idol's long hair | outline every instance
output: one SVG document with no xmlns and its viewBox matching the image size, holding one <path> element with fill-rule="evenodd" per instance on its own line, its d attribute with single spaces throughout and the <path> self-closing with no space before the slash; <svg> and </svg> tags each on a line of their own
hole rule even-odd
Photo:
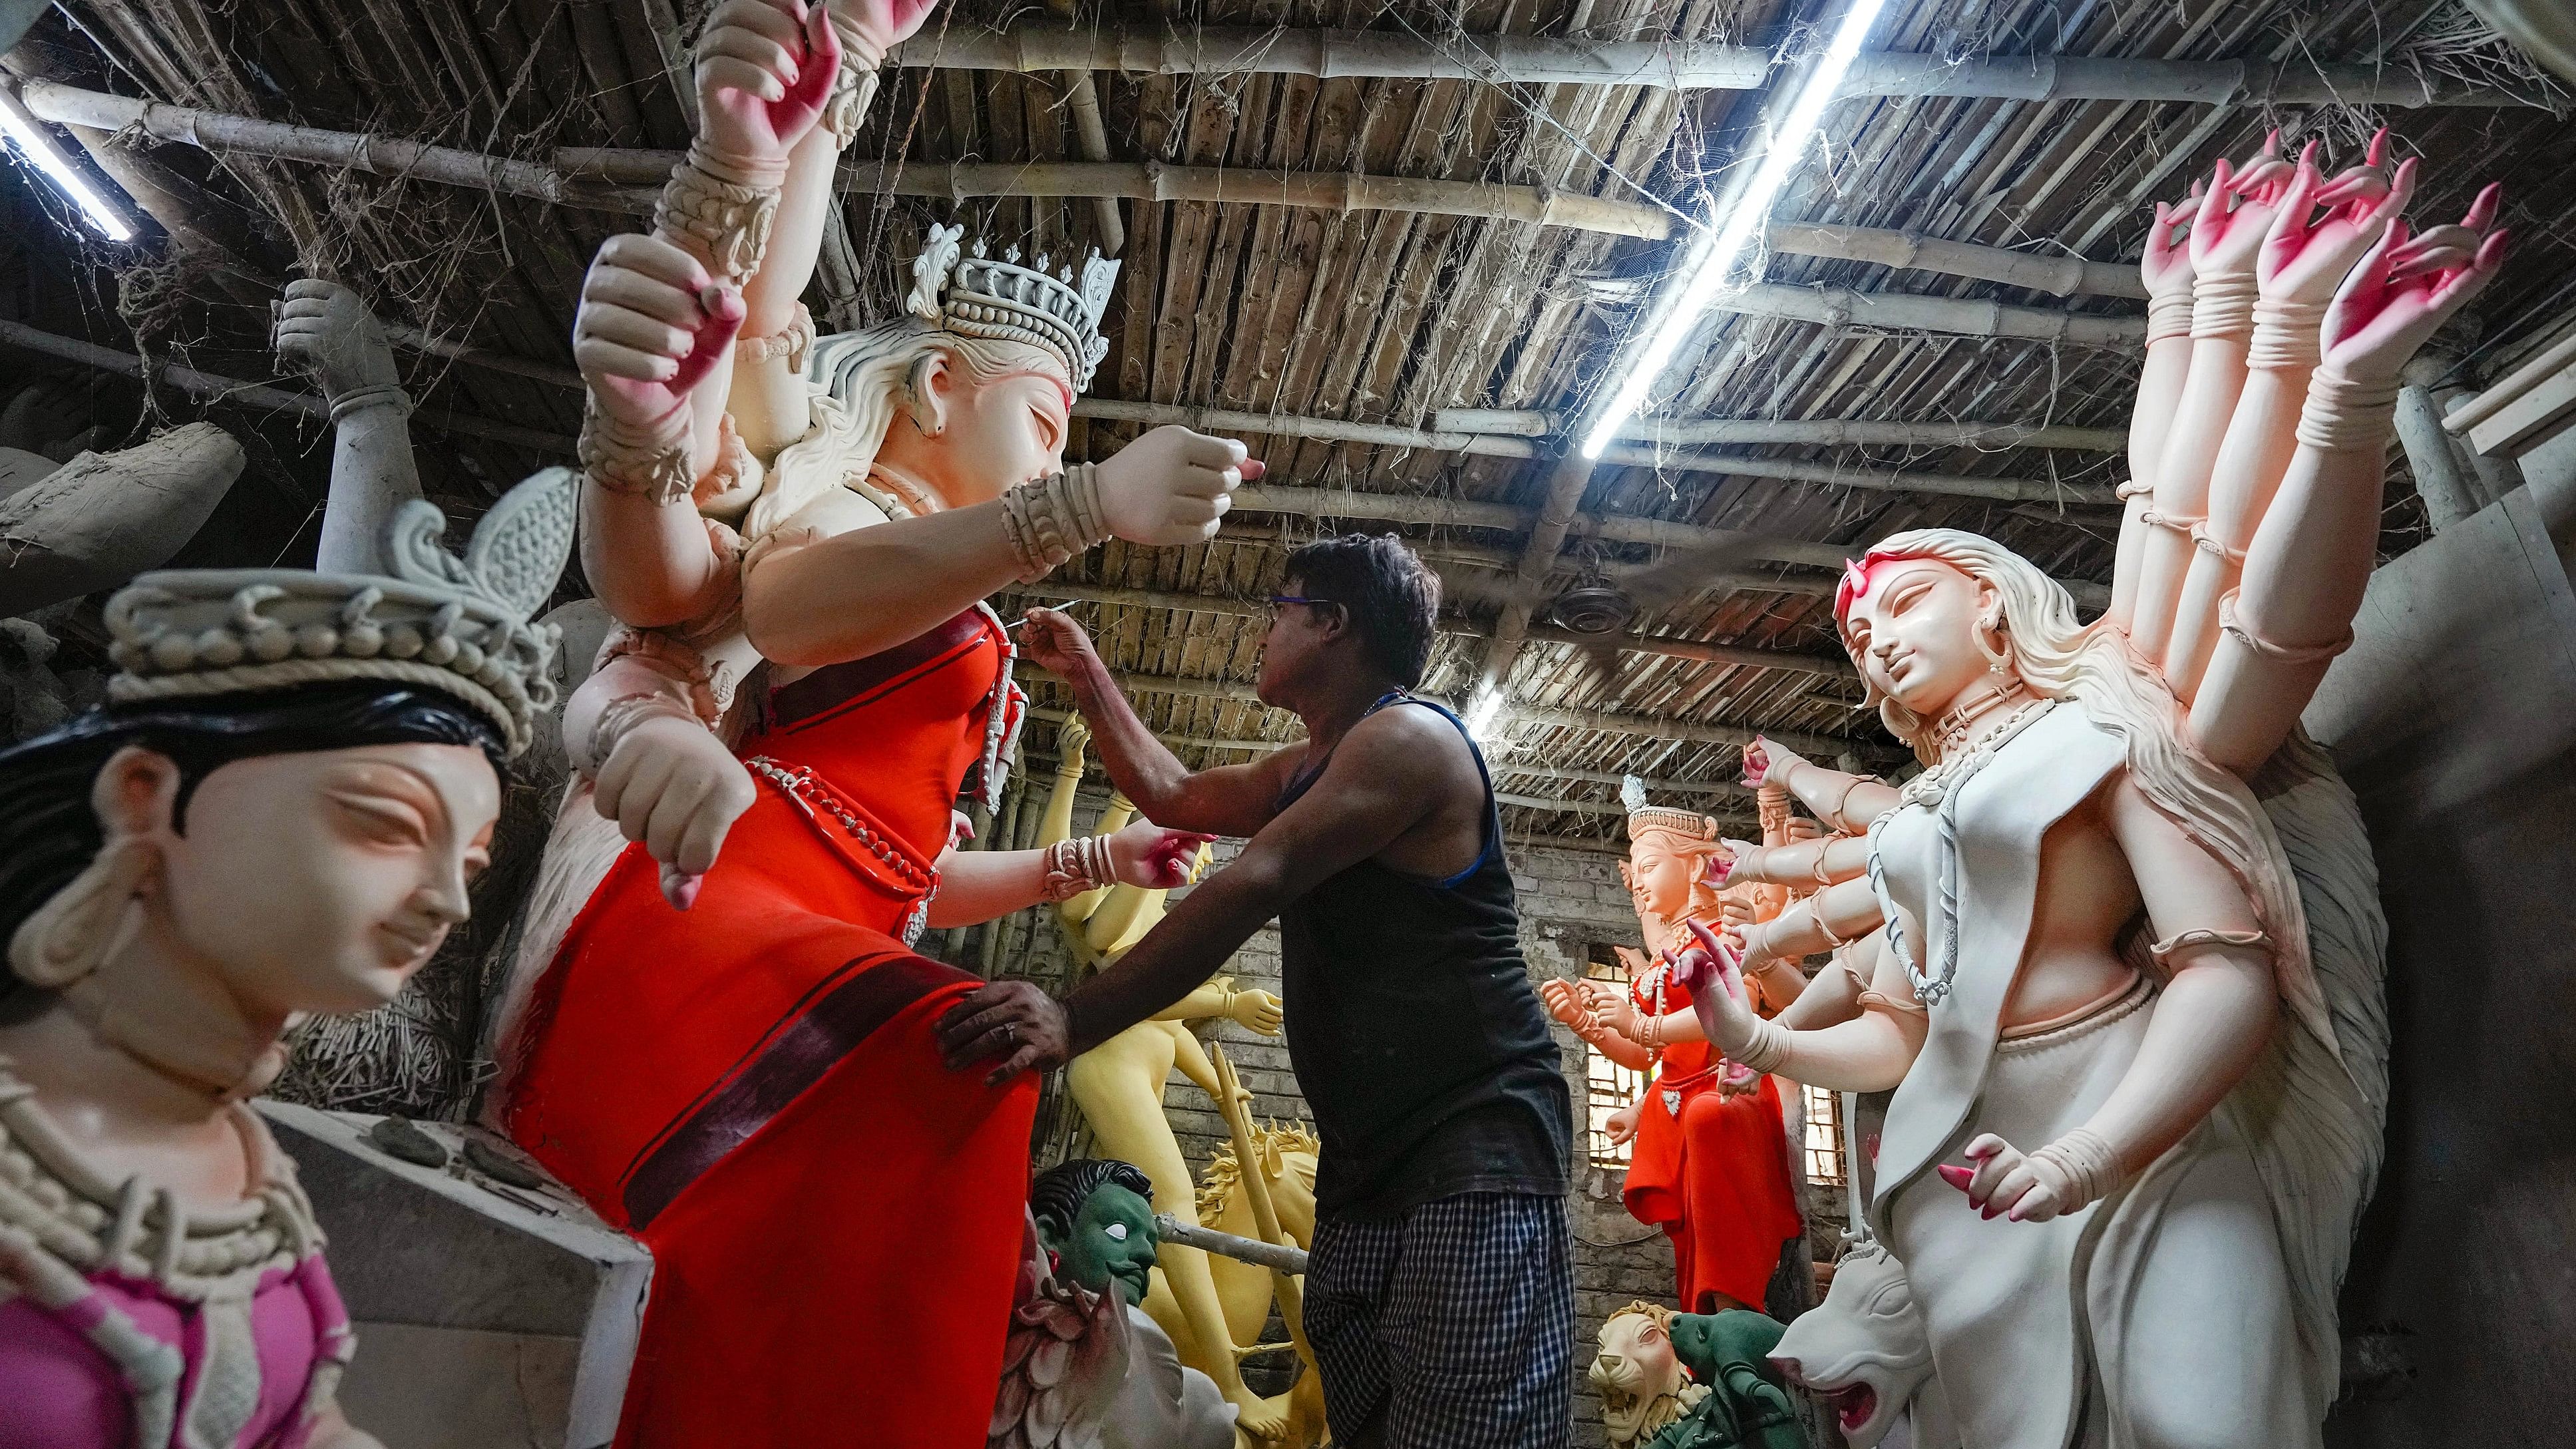
<svg viewBox="0 0 2576 1449">
<path fill-rule="evenodd" d="M 1059 354 L 1032 344 L 968 336 L 909 315 L 870 327 L 817 339 L 807 371 L 830 394 L 815 407 L 828 447 L 807 449 L 791 444 L 770 468 L 745 523 L 745 537 L 759 539 L 835 488 L 863 478 L 897 415 L 921 408 L 922 388 L 930 364 L 943 358 L 978 385 L 1019 372 L 1043 371 L 1064 384 L 1065 364 Z"/>
<path fill-rule="evenodd" d="M 1929 558 L 1994 588 L 1999 602 L 1979 633 L 1998 635 L 1999 642 L 1978 641 L 1994 662 L 2042 697 L 2073 702 L 2096 724 L 2122 737 L 2130 777 L 2143 794 L 2237 878 L 2272 943 L 2285 999 L 2291 1008 L 2322 1022 L 2323 1011 L 2309 967 L 2307 926 L 2288 861 L 2271 821 L 2243 780 L 2207 758 L 2189 736 L 2186 714 L 2159 671 L 2140 658 L 2118 628 L 2080 624 L 2069 592 L 2028 560 L 1990 539 L 1955 529 L 1922 529 L 1895 534 L 1870 548 L 1836 598 L 1837 624 L 1842 624 L 1859 578 L 1880 561 Z M 1888 728 L 1930 763 L 1935 742 L 1925 720 L 1867 682 L 1865 692 Z"/>
<path fill-rule="evenodd" d="M 354 681 L 84 712 L 54 731 L 0 750 L 0 943 L 90 864 L 105 842 L 92 797 L 94 782 L 110 756 L 132 744 L 166 755 L 180 768 L 173 826 L 184 831 L 188 804 L 199 783 L 224 764 L 269 755 L 416 742 L 480 748 L 500 774 L 504 745 L 494 722 L 475 708 L 441 691 L 389 681 Z M 0 1005 L 18 1005 L 11 996 L 29 994 L 13 977 L 0 971 Z"/>
</svg>

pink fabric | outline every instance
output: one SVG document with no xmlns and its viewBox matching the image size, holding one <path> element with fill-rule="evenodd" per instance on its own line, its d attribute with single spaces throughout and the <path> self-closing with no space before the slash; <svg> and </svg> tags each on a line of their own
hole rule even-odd
<svg viewBox="0 0 2576 1449">
<path fill-rule="evenodd" d="M 113 1310 L 154 1339 L 180 1348 L 187 1366 L 179 1400 L 183 1415 L 204 1360 L 204 1326 L 196 1305 L 166 1295 L 148 1281 L 101 1273 L 93 1276 L 91 1294 L 57 1314 L 19 1296 L 0 1307 L 0 1449 L 126 1449 L 134 1434 L 132 1407 L 118 1367 L 87 1335 Z M 260 1367 L 259 1404 L 232 1449 L 299 1449 L 307 1436 L 300 1413 L 313 1372 L 348 1331 L 347 1319 L 326 1266 L 317 1254 L 291 1270 L 265 1274 L 251 1300 L 251 1327 Z"/>
</svg>

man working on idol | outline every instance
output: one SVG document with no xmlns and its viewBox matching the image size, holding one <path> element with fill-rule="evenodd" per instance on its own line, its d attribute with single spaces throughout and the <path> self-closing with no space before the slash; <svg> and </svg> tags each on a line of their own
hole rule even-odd
<svg viewBox="0 0 2576 1449">
<path fill-rule="evenodd" d="M 1069 680 L 1111 778 L 1147 818 L 1167 827 L 1250 838 L 1238 858 L 1183 898 L 1121 961 L 1058 1002 L 1025 981 L 989 984 L 952 1009 L 939 1028 L 952 1067 L 999 1058 L 995 1077 L 1052 1068 L 1181 999 L 1274 916 L 1280 921 L 1289 1051 L 1322 1139 L 1304 1327 L 1319 1366 L 1334 1442 L 1360 1449 L 1465 1445 L 1547 1449 L 1568 1443 L 1573 1319 L 1569 1238 L 1563 1212 L 1572 1122 L 1558 1051 L 1518 950 L 1516 904 L 1485 764 L 1455 714 L 1414 696 L 1433 642 L 1439 584 L 1416 556 L 1392 536 L 1326 539 L 1291 553 L 1264 642 L 1258 697 L 1301 716 L 1309 738 L 1252 764 L 1189 772 L 1137 718 L 1077 626 L 1055 611 L 1030 610 L 1026 655 Z"/>
</svg>

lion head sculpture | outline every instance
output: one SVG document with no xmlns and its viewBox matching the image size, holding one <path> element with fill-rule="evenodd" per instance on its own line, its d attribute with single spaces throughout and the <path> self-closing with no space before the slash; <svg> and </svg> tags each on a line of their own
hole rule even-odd
<svg viewBox="0 0 2576 1449">
<path fill-rule="evenodd" d="M 1671 1345 L 1670 1328 L 1675 1311 L 1639 1300 L 1611 1314 L 1598 1333 L 1599 1351 L 1587 1375 L 1601 1398 L 1603 1420 L 1612 1449 L 1632 1449 L 1690 1412 L 1711 1390 L 1689 1380 Z"/>
</svg>

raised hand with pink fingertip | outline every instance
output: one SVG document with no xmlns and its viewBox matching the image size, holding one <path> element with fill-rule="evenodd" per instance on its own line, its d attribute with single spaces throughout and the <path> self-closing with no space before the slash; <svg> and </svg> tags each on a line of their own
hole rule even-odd
<svg viewBox="0 0 2576 1449">
<path fill-rule="evenodd" d="M 2382 177 L 2373 167 L 2354 168 L 2325 184 L 2311 158 L 2303 155 L 2262 243 L 2256 264 L 2259 293 L 2264 300 L 2320 305 L 2332 299 L 2340 282 L 2401 212 L 2415 185 L 2418 163 L 2411 158 L 2398 167 L 2393 178 Z M 2371 155 L 2378 157 L 2384 148 L 2375 142 Z"/>
<path fill-rule="evenodd" d="M 2221 158 L 2193 219 L 2187 246 L 2197 281 L 2252 275 L 2262 242 L 2299 168 L 2278 156 L 2279 132 L 2268 134 L 2263 151 L 2240 171 Z"/>
<path fill-rule="evenodd" d="M 817 125 L 838 81 L 843 47 L 822 5 L 801 0 L 726 0 L 710 17 L 695 49 L 694 81 L 700 104 L 702 141 L 736 162 L 767 163 L 783 169 L 789 154 Z"/>
<path fill-rule="evenodd" d="M 2196 274 L 2189 245 L 2190 227 L 2199 210 L 2205 187 L 2201 181 L 2195 179 L 2185 199 L 2180 204 L 2155 203 L 2153 220 L 2140 265 L 2141 277 L 2151 300 L 2176 297 L 2188 300 Z"/>
<path fill-rule="evenodd" d="M 2512 237 L 2509 229 L 2481 230 L 2492 223 L 2501 197 L 2499 185 L 2483 190 L 2461 226 L 2437 228 L 2422 239 L 2414 237 L 2403 220 L 2392 221 L 2379 241 L 2344 280 L 2325 316 L 2323 370 L 2350 381 L 2395 382 L 2407 362 L 2431 335 L 2495 277 Z"/>
<path fill-rule="evenodd" d="M 698 258 L 668 239 L 647 234 L 621 234 L 605 242 L 586 275 L 574 326 L 574 356 L 598 410 L 639 429 L 667 420 L 713 372 L 740 328 L 744 315 L 740 294 L 716 282 Z"/>
</svg>

